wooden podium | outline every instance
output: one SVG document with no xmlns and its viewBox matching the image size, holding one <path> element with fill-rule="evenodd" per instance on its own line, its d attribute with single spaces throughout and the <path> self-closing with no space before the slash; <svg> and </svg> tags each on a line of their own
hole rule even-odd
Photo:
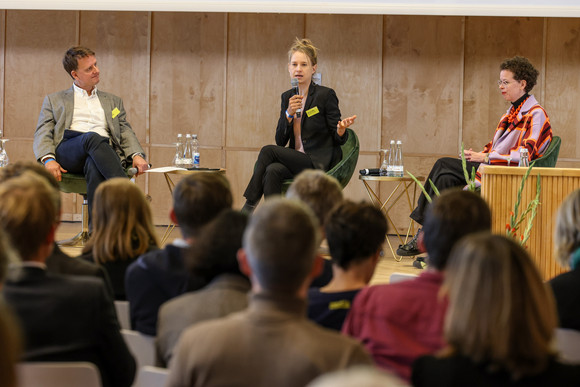
<svg viewBox="0 0 580 387">
<path fill-rule="evenodd" d="M 520 207 L 520 213 L 525 210 L 529 202 L 535 198 L 537 176 L 540 175 L 541 183 L 540 204 L 537 209 L 537 214 L 534 220 L 532 231 L 526 245 L 528 251 L 537 265 L 544 279 L 548 280 L 565 271 L 554 259 L 553 235 L 554 231 L 557 211 L 564 198 L 576 189 L 580 188 L 580 169 L 564 168 L 533 168 L 523 189 Z M 482 180 L 481 195 L 488 203 L 492 212 L 492 229 L 494 233 L 505 235 L 506 225 L 509 221 L 510 214 L 513 210 L 521 180 L 527 168 L 482 165 Z M 519 229 L 525 229 L 527 224 L 525 220 Z"/>
</svg>

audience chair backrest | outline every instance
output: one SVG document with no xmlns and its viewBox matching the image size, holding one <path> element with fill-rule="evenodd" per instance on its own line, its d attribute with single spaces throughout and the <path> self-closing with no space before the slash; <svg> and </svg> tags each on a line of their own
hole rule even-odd
<svg viewBox="0 0 580 387">
<path fill-rule="evenodd" d="M 580 364 L 580 331 L 570 329 L 558 328 L 555 335 L 556 339 L 556 348 L 560 354 L 563 361 L 571 363 Z"/>
<path fill-rule="evenodd" d="M 129 330 L 131 329 L 130 320 L 130 309 L 128 301 L 122 301 L 116 300 L 114 302 L 117 315 L 118 319 L 121 329 L 125 329 Z"/>
<path fill-rule="evenodd" d="M 165 386 L 169 373 L 168 369 L 150 366 L 145 366 L 140 368 L 138 372 L 137 381 L 134 387 L 160 387 Z"/>
<path fill-rule="evenodd" d="M 18 383 L 18 387 L 76 387 L 80 386 L 85 387 L 102 387 L 100 375 L 97 368 L 94 364 L 86 362 L 34 362 L 26 363 L 19 363 L 17 367 Z"/>
<path fill-rule="evenodd" d="M 146 335 L 136 331 L 122 329 L 121 332 L 125 341 L 131 352 L 135 358 L 137 365 L 137 369 L 146 366 L 155 366 L 155 337 Z"/>
<path fill-rule="evenodd" d="M 414 274 L 400 273 L 395 272 L 391 274 L 389 281 L 390 284 L 409 280 L 413 279 L 417 277 L 418 276 Z"/>
</svg>

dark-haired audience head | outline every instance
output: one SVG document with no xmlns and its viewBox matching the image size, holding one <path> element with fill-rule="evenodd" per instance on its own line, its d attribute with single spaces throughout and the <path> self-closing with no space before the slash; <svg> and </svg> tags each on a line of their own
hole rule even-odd
<svg viewBox="0 0 580 387">
<path fill-rule="evenodd" d="M 243 272 L 249 275 L 252 280 L 254 292 L 257 288 L 264 292 L 296 295 L 302 290 L 307 288 L 311 279 L 318 275 L 321 268 L 321 261 L 315 266 L 316 250 L 320 242 L 320 227 L 312 211 L 305 205 L 299 201 L 277 198 L 266 201 L 253 215 L 244 234 L 243 247 L 239 254 L 240 265 Z"/>
<path fill-rule="evenodd" d="M 248 221 L 248 216 L 232 209 L 228 209 L 223 211 L 204 228 L 199 235 L 195 248 L 189 249 L 187 260 L 187 264 L 193 277 L 202 277 L 207 283 L 222 274 L 230 274 L 243 275 L 240 270 L 237 259 L 237 252 L 242 246 L 243 235 Z"/>
<path fill-rule="evenodd" d="M 62 61 L 65 71 L 74 79 L 72 72 L 78 70 L 78 60 L 87 57 L 91 56 L 95 56 L 95 52 L 87 47 L 79 46 L 75 46 L 68 49 L 64 56 Z"/>
<path fill-rule="evenodd" d="M 320 170 L 305 170 L 296 177 L 290 186 L 286 194 L 286 198 L 299 200 L 305 203 L 314 213 L 318 219 L 320 225 L 324 227 L 328 215 L 334 207 L 343 201 L 343 195 L 342 188 L 337 179 Z"/>
<path fill-rule="evenodd" d="M 388 227 L 386 219 L 380 209 L 370 203 L 345 201 L 337 207 L 330 214 L 325 229 L 326 236 L 333 264 L 337 265 L 344 270 L 348 270 L 351 265 L 378 256 L 384 242 Z"/>
<path fill-rule="evenodd" d="M 8 179 L 19 176 L 27 171 L 32 172 L 44 179 L 57 191 L 59 191 L 59 186 L 57 181 L 53 175 L 45 168 L 36 162 L 26 162 L 18 161 L 2 168 L 0 168 L 0 184 Z M 55 200 L 55 205 L 59 214 L 61 210 L 61 200 L 60 195 L 54 195 L 52 196 Z"/>
<path fill-rule="evenodd" d="M 55 231 L 58 224 L 58 214 L 55 204 L 60 193 L 34 172 L 26 172 L 19 176 L 8 179 L 0 184 L 0 226 L 8 237 L 9 241 L 17 252 L 23 261 L 44 261 L 51 253 L 54 241 Z"/>
<path fill-rule="evenodd" d="M 520 56 L 515 56 L 515 57 L 508 59 L 501 63 L 500 70 L 507 70 L 513 73 L 513 78 L 517 81 L 522 81 L 526 81 L 525 92 L 529 93 L 537 83 L 537 79 L 539 72 L 531 63 L 527 58 Z"/>
<path fill-rule="evenodd" d="M 481 196 L 469 191 L 465 191 L 458 189 L 450 189 L 445 191 L 428 206 L 423 227 L 423 242 L 428 255 L 428 260 L 430 267 L 441 271 L 445 269 L 449 254 L 455 243 L 464 236 L 476 232 L 491 230 L 491 213 L 488 206 Z"/>
<path fill-rule="evenodd" d="M 443 290 L 450 297 L 445 323 L 445 334 L 450 352 L 466 356 L 476 363 L 489 365 L 492 369 L 508 371 L 514 379 L 543 371 L 554 353 L 552 349 L 552 341 L 557 322 L 555 303 L 551 292 L 544 283 L 535 265 L 525 250 L 513 240 L 506 237 L 487 233 L 480 233 L 467 236 L 454 247 L 449 260 Z"/>
<path fill-rule="evenodd" d="M 580 189 L 577 189 L 565 198 L 558 211 L 554 236 L 554 241 L 556 252 L 556 258 L 560 265 L 566 268 L 570 267 L 574 269 L 580 266 L 580 252 L 576 253 L 577 250 L 580 249 Z"/>
<path fill-rule="evenodd" d="M 184 178 L 178 183 L 173 192 L 173 208 L 170 215 L 173 221 L 178 224 L 181 229 L 184 239 L 195 238 L 204 226 L 217 216 L 221 211 L 232 207 L 233 200 L 228 180 L 222 174 L 216 173 L 200 173 L 189 175 Z"/>
</svg>

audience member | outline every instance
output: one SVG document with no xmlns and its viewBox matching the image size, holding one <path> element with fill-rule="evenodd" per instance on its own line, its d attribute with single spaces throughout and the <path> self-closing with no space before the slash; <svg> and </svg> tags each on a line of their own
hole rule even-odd
<svg viewBox="0 0 580 387">
<path fill-rule="evenodd" d="M 324 171 L 310 169 L 302 172 L 296 177 L 290 186 L 286 194 L 286 198 L 299 200 L 306 204 L 314 213 L 318 220 L 320 225 L 323 237 L 319 250 L 324 258 L 329 256 L 327 242 L 324 235 L 324 228 L 329 212 L 343 201 L 343 194 L 341 185 L 334 177 L 327 175 Z M 322 273 L 312 281 L 311 287 L 322 287 L 328 284 L 332 278 L 333 272 L 332 265 L 329 259 L 325 259 Z"/>
<path fill-rule="evenodd" d="M 55 241 L 52 253 L 46 260 L 47 271 L 56 274 L 90 276 L 94 276 L 102 278 L 109 292 L 112 296 L 112 288 L 107 273 L 99 266 L 81 259 L 72 258 L 62 251 Z M 0 183 L 12 177 L 19 176 L 27 171 L 33 172 L 43 178 L 52 186 L 57 190 L 59 189 L 58 183 L 52 174 L 46 169 L 39 164 L 34 162 L 16 162 L 0 169 Z M 61 208 L 61 200 L 60 195 L 54 199 L 57 199 L 55 205 L 57 209 L 58 217 L 60 220 Z"/>
<path fill-rule="evenodd" d="M 424 225 L 424 234 L 422 242 L 428 254 L 429 269 L 421 274 L 415 279 L 393 284 L 372 286 L 365 288 L 359 292 L 343 326 L 343 332 L 360 340 L 371 354 L 378 366 L 393 371 L 406 380 L 410 379 L 412 362 L 419 356 L 437 351 L 444 346 L 443 333 L 443 325 L 447 302 L 438 296 L 443 279 L 449 254 L 453 246 L 460 238 L 473 232 L 491 230 L 491 215 L 488 206 L 480 196 L 473 192 L 451 189 L 442 193 L 428 208 Z"/>
<path fill-rule="evenodd" d="M 180 338 L 171 365 L 168 386 L 200 386 L 204 385 L 241 386 L 303 386 L 323 373 L 358 364 L 370 364 L 371 360 L 360 344 L 335 332 L 320 327 L 306 319 L 306 295 L 310 282 L 321 268 L 321 262 L 316 257 L 316 249 L 319 244 L 319 226 L 311 211 L 301 203 L 282 199 L 271 199 L 258 209 L 251 219 L 244 234 L 243 247 L 238 254 L 240 269 L 250 277 L 252 284 L 252 293 L 248 309 L 221 319 L 199 323 L 187 329 Z"/>
<path fill-rule="evenodd" d="M 192 291 L 203 287 L 207 283 L 197 278 L 190 278 L 184 259 L 183 253 L 188 246 L 194 245 L 201 229 L 223 210 L 232 207 L 233 200 L 228 180 L 220 173 L 199 173 L 187 176 L 178 183 L 173 192 L 173 207 L 170 213 L 170 217 L 173 223 L 177 224 L 181 230 L 183 239 L 174 240 L 172 244 L 166 245 L 164 249 L 148 252 L 142 256 L 128 268 L 125 280 L 128 300 L 130 304 L 130 312 L 132 328 L 144 334 L 151 335 L 156 335 L 157 322 L 159 307 L 165 302 L 188 291 Z"/>
<path fill-rule="evenodd" d="M 308 317 L 322 326 L 340 331 L 356 294 L 370 282 L 379 259 L 387 230 L 387 222 L 381 210 L 369 203 L 356 203 L 345 201 L 332 212 L 328 218 L 325 229 L 332 260 L 333 277 L 329 284 L 322 288 L 310 288 L 308 295 Z"/>
<path fill-rule="evenodd" d="M 241 273 L 237 261 L 237 252 L 242 246 L 242 238 L 247 222 L 247 216 L 233 210 L 225 210 L 203 229 L 194 248 L 190 249 L 186 258 L 192 277 L 199 277 L 209 284 L 202 289 L 184 294 L 164 303 L 160 308 L 156 344 L 159 364 L 166 367 L 173 354 L 174 348 L 182 332 L 189 326 L 198 322 L 215 318 L 223 317 L 231 313 L 243 310 L 247 307 L 250 288 L 250 283 L 247 277 Z"/>
<path fill-rule="evenodd" d="M 556 311 L 552 295 L 531 259 L 521 246 L 507 237 L 485 233 L 467 237 L 457 244 L 450 257 L 443 289 L 448 296 L 449 304 L 445 320 L 445 336 L 448 346 L 435 356 L 425 356 L 418 359 L 413 366 L 412 382 L 415 387 L 432 386 L 550 386 L 580 386 L 580 365 L 565 365 L 558 362 L 552 346 L 557 320 Z"/>
<path fill-rule="evenodd" d="M 554 237 L 554 242 L 556 250 L 556 259 L 563 267 L 571 270 L 556 277 L 549 281 L 554 293 L 559 319 L 559 326 L 562 328 L 572 329 L 580 331 L 580 189 L 571 193 L 563 202 L 558 212 Z"/>
<path fill-rule="evenodd" d="M 9 387 L 18 387 L 15 367 L 21 356 L 21 340 L 20 333 L 12 312 L 0 297 L 0 379 L 2 382 L 2 386 Z M 10 245 L 0 226 L 0 292 L 5 279 L 8 264 L 14 264 L 18 262 L 18 257 Z"/>
<path fill-rule="evenodd" d="M 96 263 L 105 269 L 111 281 L 115 300 L 126 300 L 126 295 L 124 278 L 127 267 L 145 252 L 158 249 L 158 243 L 150 207 L 143 192 L 136 184 L 125 178 L 113 178 L 100 184 L 95 193 L 93 212 L 93 231 L 89 240 L 83 249 L 83 258 L 88 261 Z"/>
<path fill-rule="evenodd" d="M 25 340 L 24 361 L 86 361 L 94 363 L 100 370 L 103 386 L 131 386 L 135 373 L 135 362 L 121 335 L 113 303 L 102 281 L 88 276 L 63 276 L 47 272 L 45 262 L 53 247 L 58 213 L 55 205 L 59 192 L 34 173 L 26 172 L 20 176 L 9 179 L 0 185 L 0 223 L 23 262 L 10 270 L 3 292 L 6 301 L 14 310 L 20 322 Z"/>
</svg>

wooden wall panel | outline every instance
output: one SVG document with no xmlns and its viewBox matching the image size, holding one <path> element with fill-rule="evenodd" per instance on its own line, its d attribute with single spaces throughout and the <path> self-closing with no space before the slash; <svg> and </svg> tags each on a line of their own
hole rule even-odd
<svg viewBox="0 0 580 387">
<path fill-rule="evenodd" d="M 580 137 L 578 133 L 580 128 L 580 111 L 576 108 L 569 108 L 577 105 L 576 101 L 580 100 L 580 74 L 578 70 L 580 66 L 580 19 L 549 19 L 547 31 L 546 74 L 546 89 L 544 106 L 550 118 L 554 134 L 562 137 L 562 144 L 560 149 L 559 158 L 580 158 Z M 580 166 L 577 162 L 575 167 Z"/>
<path fill-rule="evenodd" d="M 87 46 L 95 51 L 101 73 L 101 78 L 98 88 L 121 97 L 127 112 L 127 118 L 142 144 L 146 142 L 148 125 L 147 118 L 148 114 L 149 56 L 148 48 L 149 36 L 149 14 L 145 12 L 102 12 L 82 11 L 80 15 L 80 44 Z"/>
<path fill-rule="evenodd" d="M 264 145 L 275 143 L 274 136 L 280 109 L 280 94 L 290 88 L 287 52 L 295 37 L 302 37 L 304 30 L 304 16 L 291 14 L 229 14 L 228 30 L 227 93 L 227 123 L 226 146 L 230 148 L 246 147 L 258 149 Z M 253 161 L 245 165 L 250 170 L 253 165 Z"/>
<path fill-rule="evenodd" d="M 405 154 L 420 153 L 453 154 L 457 153 L 462 65 L 462 17 L 385 16 L 385 23 L 383 61 L 383 95 L 382 147 L 387 147 L 391 139 L 402 140 Z"/>
<path fill-rule="evenodd" d="M 220 147 L 224 145 L 224 111 L 226 48 L 226 25 L 227 15 L 214 13 L 171 13 L 155 12 L 152 17 L 151 70 L 151 142 L 155 144 L 168 144 L 176 142 L 177 133 L 197 133 L 202 147 Z"/>
<path fill-rule="evenodd" d="M 543 74 L 543 18 L 536 18 L 467 17 L 465 31 L 465 63 L 463 113 L 463 140 L 465 147 L 479 150 L 490 141 L 501 117 L 510 106 L 501 95 L 497 83 L 500 71 L 499 66 L 504 59 L 519 55 L 527 57 L 538 70 Z M 532 92 L 540 102 L 544 103 L 541 87 L 541 78 Z"/>
<path fill-rule="evenodd" d="M 76 42 L 76 12 L 70 11 L 7 11 L 6 16 L 5 78 L 4 125 L 6 137 L 13 139 L 22 138 L 33 138 L 44 95 L 71 87 L 72 79 L 67 75 L 62 66 L 62 58 L 67 48 Z"/>
<path fill-rule="evenodd" d="M 380 101 L 382 66 L 382 47 L 381 40 L 376 38 L 382 35 L 382 16 L 374 15 L 308 15 L 306 19 L 306 35 L 320 49 L 319 56 L 318 71 L 322 77 L 322 84 L 335 90 L 339 99 L 341 113 L 343 118 L 357 114 L 357 119 L 352 128 L 357 131 L 362 151 L 368 150 L 373 151 L 379 148 L 381 105 Z"/>
<path fill-rule="evenodd" d="M 6 11 L 4 10 L 0 10 L 0 63 L 5 63 L 5 45 Z M 4 97 L 4 83 L 5 79 L 4 64 L 0 68 L 0 95 Z M 4 128 L 4 105 L 3 101 L 0 105 L 0 132 L 3 132 Z"/>
</svg>

